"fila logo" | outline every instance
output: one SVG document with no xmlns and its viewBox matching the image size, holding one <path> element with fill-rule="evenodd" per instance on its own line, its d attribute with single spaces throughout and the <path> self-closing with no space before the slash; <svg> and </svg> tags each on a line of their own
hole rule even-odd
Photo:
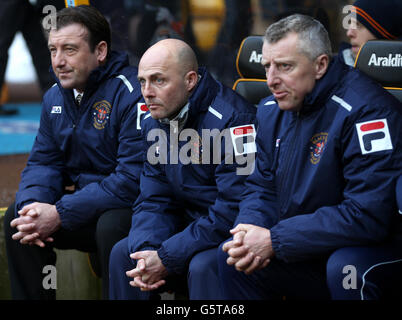
<svg viewBox="0 0 402 320">
<path fill-rule="evenodd" d="M 366 154 L 380 151 L 389 150 L 393 149 L 392 143 L 386 119 L 380 119 L 356 124 L 357 131 L 362 154 Z"/>
<path fill-rule="evenodd" d="M 145 114 L 148 110 L 148 108 L 145 103 L 137 103 L 137 130 L 141 130 L 141 124 L 140 126 L 141 119 L 141 115 Z"/>
<path fill-rule="evenodd" d="M 256 132 L 254 124 L 249 124 L 243 126 L 233 127 L 229 129 L 230 131 L 231 137 L 235 152 L 235 156 L 243 155 L 256 152 L 256 146 L 255 142 Z"/>
<path fill-rule="evenodd" d="M 53 106 L 51 112 L 51 114 L 61 114 L 62 112 L 62 107 L 60 106 Z"/>
</svg>

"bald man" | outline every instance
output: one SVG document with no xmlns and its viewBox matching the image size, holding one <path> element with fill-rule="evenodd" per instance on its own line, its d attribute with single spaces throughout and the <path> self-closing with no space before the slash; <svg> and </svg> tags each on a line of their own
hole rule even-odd
<svg viewBox="0 0 402 320">
<path fill-rule="evenodd" d="M 147 156 L 141 177 L 140 196 L 134 205 L 130 235 L 115 245 L 110 258 L 110 299 L 150 299 L 155 293 L 177 289 L 171 279 L 187 279 L 189 299 L 221 299 L 216 269 L 212 268 L 206 273 L 206 265 L 216 264 L 216 250 L 220 242 L 228 236 L 238 211 L 238 205 L 247 173 L 240 170 L 249 167 L 254 158 L 255 148 L 254 142 L 255 130 L 254 124 L 256 108 L 234 92 L 214 79 L 205 68 L 199 68 L 194 52 L 184 41 L 167 38 L 155 44 L 146 51 L 140 60 L 138 78 L 148 111 L 141 122 Z M 205 279 L 212 284 L 207 286 Z"/>
</svg>

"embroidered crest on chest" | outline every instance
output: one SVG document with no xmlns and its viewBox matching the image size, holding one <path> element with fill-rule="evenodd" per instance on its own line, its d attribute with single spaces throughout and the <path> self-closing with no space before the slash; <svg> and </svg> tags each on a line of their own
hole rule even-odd
<svg viewBox="0 0 402 320">
<path fill-rule="evenodd" d="M 105 100 L 101 100 L 103 101 L 96 102 L 93 106 L 93 124 L 96 129 L 100 130 L 104 129 L 106 125 L 110 115 L 111 110 L 111 106 L 109 102 Z"/>
</svg>

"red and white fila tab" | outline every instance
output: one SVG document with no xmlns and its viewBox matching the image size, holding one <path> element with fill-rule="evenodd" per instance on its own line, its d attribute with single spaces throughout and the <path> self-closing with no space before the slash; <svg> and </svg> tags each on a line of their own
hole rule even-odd
<svg viewBox="0 0 402 320">
<path fill-rule="evenodd" d="M 379 119 L 356 124 L 357 131 L 361 150 L 362 154 L 367 154 L 380 151 L 388 150 L 392 150 L 393 148 L 388 126 L 386 119 Z"/>
</svg>

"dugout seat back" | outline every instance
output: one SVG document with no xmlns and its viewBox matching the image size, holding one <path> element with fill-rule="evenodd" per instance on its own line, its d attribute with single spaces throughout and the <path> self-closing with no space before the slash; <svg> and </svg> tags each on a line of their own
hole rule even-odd
<svg viewBox="0 0 402 320">
<path fill-rule="evenodd" d="M 265 72 L 264 68 L 261 64 L 263 37 L 261 36 L 247 36 L 242 42 L 238 51 L 236 62 L 237 71 L 240 77 L 233 85 L 233 89 L 253 104 L 257 105 L 261 99 L 270 95 L 271 93 L 267 86 Z"/>
<path fill-rule="evenodd" d="M 363 72 L 378 82 L 388 91 L 396 97 L 402 103 L 402 41 L 378 40 L 371 40 L 362 46 L 356 58 L 355 67 Z"/>
</svg>

